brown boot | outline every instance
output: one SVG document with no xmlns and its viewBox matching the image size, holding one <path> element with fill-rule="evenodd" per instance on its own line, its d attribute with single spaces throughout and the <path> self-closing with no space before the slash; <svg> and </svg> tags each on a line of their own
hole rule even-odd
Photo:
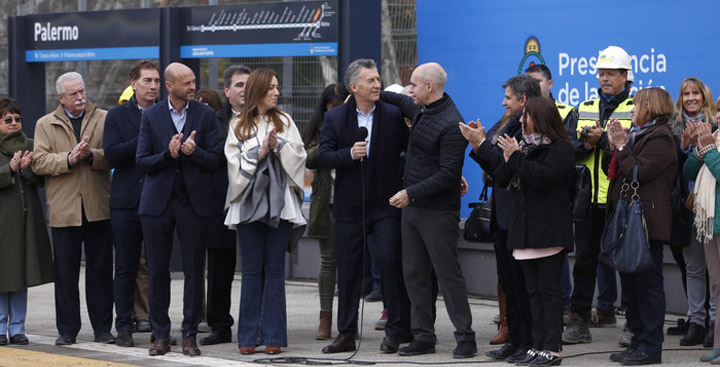
<svg viewBox="0 0 720 367">
<path fill-rule="evenodd" d="M 327 340 L 331 339 L 332 317 L 332 312 L 320 311 L 320 315 L 319 320 L 320 320 L 318 330 L 316 336 L 316 340 Z"/>
<path fill-rule="evenodd" d="M 500 285 L 497 285 L 498 298 L 499 306 L 500 318 L 500 322 L 498 326 L 498 334 L 490 341 L 490 345 L 503 344 L 508 340 L 508 330 L 506 312 L 506 297 Z"/>
</svg>

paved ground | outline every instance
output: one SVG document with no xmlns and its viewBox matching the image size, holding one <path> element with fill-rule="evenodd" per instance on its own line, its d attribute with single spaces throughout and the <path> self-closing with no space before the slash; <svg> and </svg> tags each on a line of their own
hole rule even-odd
<svg viewBox="0 0 720 367">
<path fill-rule="evenodd" d="M 53 289 L 53 284 L 30 288 L 27 330 L 31 343 L 27 346 L 0 347 L 0 367 L 51 366 L 187 366 L 244 366 L 261 364 L 265 365 L 342 364 L 366 364 L 407 366 L 420 365 L 447 365 L 480 364 L 491 366 L 509 366 L 504 362 L 496 362 L 484 356 L 484 352 L 495 348 L 486 342 L 494 336 L 496 330 L 492 320 L 497 311 L 497 302 L 481 299 L 470 299 L 479 348 L 479 356 L 466 360 L 454 360 L 451 353 L 455 345 L 452 335 L 452 328 L 442 302 L 438 302 L 437 334 L 439 343 L 436 354 L 411 357 L 383 354 L 378 350 L 384 334 L 373 329 L 375 320 L 380 316 L 381 303 L 365 303 L 363 335 L 358 353 L 349 360 L 350 353 L 329 356 L 321 354 L 321 348 L 329 342 L 314 340 L 317 325 L 318 311 L 317 289 L 315 283 L 298 281 L 287 281 L 289 347 L 275 361 L 263 353 L 247 356 L 239 355 L 236 343 L 200 347 L 204 356 L 192 358 L 181 355 L 179 347 L 173 347 L 173 351 L 166 356 L 149 358 L 146 351 L 150 346 L 150 334 L 135 334 L 136 348 L 125 348 L 94 343 L 92 331 L 84 306 L 82 311 L 83 327 L 78 337 L 78 344 L 68 347 L 53 346 L 56 336 Z M 565 347 L 563 365 L 584 366 L 613 365 L 608 359 L 609 352 L 620 350 L 616 341 L 620 335 L 623 319 L 618 319 L 618 326 L 611 328 L 592 329 L 594 343 Z M 670 336 L 666 338 L 663 359 L 665 365 L 708 366 L 698 361 L 699 357 L 708 351 L 700 348 L 679 347 L 677 336 Z M 171 317 L 173 321 L 173 335 L 180 337 L 179 327 L 182 316 L 182 279 L 173 279 L 172 292 Z M 233 292 L 233 315 L 237 312 L 239 302 L 240 278 L 237 274 Z M 677 320 L 677 315 L 668 315 L 667 320 Z"/>
</svg>

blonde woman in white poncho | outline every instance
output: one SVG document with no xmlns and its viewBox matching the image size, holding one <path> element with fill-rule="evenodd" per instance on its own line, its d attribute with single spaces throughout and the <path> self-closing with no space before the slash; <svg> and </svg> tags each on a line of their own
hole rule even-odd
<svg viewBox="0 0 720 367">
<path fill-rule="evenodd" d="M 694 211 L 695 217 L 694 222 L 697 234 L 697 240 L 704 244 L 705 257 L 709 273 L 712 292 L 716 305 L 720 304 L 720 227 L 718 211 L 720 205 L 717 201 L 720 197 L 717 181 L 720 176 L 720 153 L 717 148 L 720 143 L 717 130 L 713 133 L 710 123 L 701 123 L 697 125 L 688 124 L 685 131 L 692 130 L 687 134 L 696 136 L 696 141 L 692 144 L 696 147 L 694 153 L 689 156 L 684 165 L 683 174 L 689 180 L 696 182 L 693 189 L 694 199 Z M 716 322 L 714 330 L 714 343 L 712 352 L 701 357 L 702 361 L 711 361 L 715 364 L 720 364 L 720 323 Z"/>
<path fill-rule="evenodd" d="M 277 108 L 279 94 L 277 77 L 273 71 L 266 69 L 259 69 L 252 72 L 248 79 L 245 93 L 246 103 L 244 111 L 230 122 L 230 130 L 225 146 L 228 169 L 229 185 L 226 203 L 228 210 L 225 222 L 229 227 L 236 227 L 242 260 L 242 285 L 238 326 L 238 345 L 242 354 L 254 354 L 256 346 L 264 345 L 266 354 L 279 354 L 282 347 L 287 347 L 287 328 L 285 288 L 285 255 L 290 239 L 292 227 L 306 224 L 301 208 L 306 155 L 301 137 L 291 117 Z"/>
</svg>

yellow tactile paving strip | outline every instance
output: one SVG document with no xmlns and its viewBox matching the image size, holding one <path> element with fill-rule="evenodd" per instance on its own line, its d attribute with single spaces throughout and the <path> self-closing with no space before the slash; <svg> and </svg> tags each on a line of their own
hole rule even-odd
<svg viewBox="0 0 720 367">
<path fill-rule="evenodd" d="M 0 348 L 0 367 L 39 367 L 43 366 L 62 367 L 76 367 L 80 366 L 97 367 L 131 367 L 134 365 L 123 364 L 99 360 L 61 355 L 15 348 Z"/>
</svg>

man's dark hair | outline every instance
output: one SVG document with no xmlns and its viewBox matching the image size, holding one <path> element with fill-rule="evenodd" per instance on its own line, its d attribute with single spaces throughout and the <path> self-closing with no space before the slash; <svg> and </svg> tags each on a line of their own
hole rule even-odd
<svg viewBox="0 0 720 367">
<path fill-rule="evenodd" d="M 225 88 L 229 88 L 231 84 L 233 75 L 238 74 L 247 74 L 247 75 L 251 74 L 251 69 L 245 65 L 239 64 L 235 64 L 237 65 L 232 65 L 225 69 L 223 73 L 224 85 Z"/>
<path fill-rule="evenodd" d="M 529 67 L 525 70 L 525 74 L 530 73 L 537 72 L 542 73 L 543 77 L 547 80 L 552 80 L 552 78 L 550 70 L 546 65 L 542 64 L 536 64 Z"/>
<path fill-rule="evenodd" d="M 372 69 L 376 69 L 377 67 L 375 61 L 371 59 L 357 59 L 353 61 L 348 67 L 345 74 L 345 83 L 348 90 L 351 91 L 350 84 L 354 84 L 357 80 L 359 76 L 361 68 Z"/>
<path fill-rule="evenodd" d="M 540 88 L 538 83 L 535 79 L 528 75 L 523 74 L 523 75 L 514 76 L 507 80 L 502 86 L 504 88 L 510 87 L 510 88 L 518 99 L 525 95 L 529 99 L 535 97 L 540 97 L 541 93 Z"/>
<path fill-rule="evenodd" d="M 148 60 L 140 60 L 133 65 L 130 70 L 129 75 L 129 80 L 132 82 L 140 78 L 141 70 L 146 69 L 155 69 L 160 75 L 160 69 L 158 65 L 154 61 Z"/>
</svg>

